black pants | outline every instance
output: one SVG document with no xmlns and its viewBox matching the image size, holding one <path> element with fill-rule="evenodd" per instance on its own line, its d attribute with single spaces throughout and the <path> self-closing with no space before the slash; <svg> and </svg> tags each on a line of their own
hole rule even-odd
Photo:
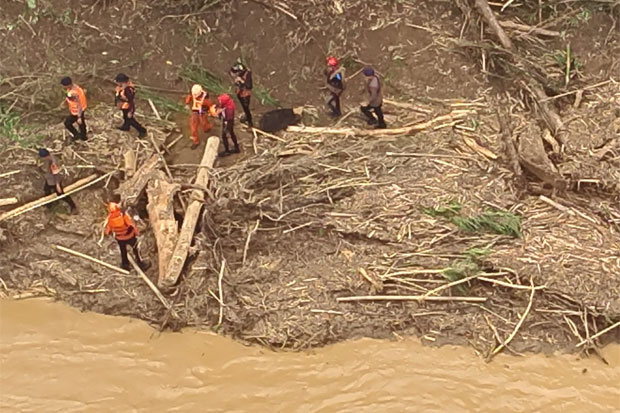
<svg viewBox="0 0 620 413">
<path fill-rule="evenodd" d="M 382 105 L 376 106 L 372 106 L 369 105 L 365 106 L 361 106 L 361 110 L 363 114 L 367 117 L 369 124 L 377 124 L 378 127 L 385 128 L 386 126 L 382 109 Z M 373 116 L 373 112 L 378 117 Z"/>
<path fill-rule="evenodd" d="M 64 124 L 66 128 L 72 135 L 74 140 L 80 139 L 82 140 L 86 140 L 87 129 L 85 121 L 84 112 L 80 116 L 76 115 L 70 115 L 65 118 Z M 74 126 L 74 125 L 80 118 L 82 124 L 79 124 L 79 133 Z"/>
<path fill-rule="evenodd" d="M 140 136 L 146 135 L 146 130 L 140 123 L 135 120 L 135 115 L 129 116 L 129 109 L 122 109 L 124 123 L 122 125 L 119 129 L 125 131 L 129 131 L 130 127 L 134 127 L 138 131 Z"/>
<path fill-rule="evenodd" d="M 130 265 L 127 254 L 127 247 L 128 245 L 132 247 L 136 263 L 140 267 L 142 266 L 142 262 L 137 246 L 137 238 L 134 236 L 133 238 L 126 240 L 117 240 L 120 249 L 122 264 L 122 268 L 128 269 Z"/>
<path fill-rule="evenodd" d="M 340 96 L 339 94 L 331 93 L 331 98 L 327 101 L 327 105 L 332 112 L 333 116 L 341 116 Z"/>
<path fill-rule="evenodd" d="M 252 127 L 253 125 L 252 119 L 252 115 L 250 111 L 250 106 L 251 94 L 250 96 L 242 97 L 238 94 L 237 96 L 242 107 L 244 112 L 245 118 L 246 123 L 247 122 L 248 126 Z"/>
<path fill-rule="evenodd" d="M 238 153 L 239 149 L 239 145 L 234 130 L 234 119 L 232 120 L 222 120 L 222 128 L 221 139 L 224 145 L 226 151 L 229 152 L 230 150 L 228 140 L 228 136 L 229 134 L 235 146 L 235 149 Z"/>
<path fill-rule="evenodd" d="M 54 192 L 58 195 L 60 196 L 64 194 L 64 190 L 61 183 L 60 185 L 59 183 L 60 190 L 58 189 L 56 185 L 50 185 L 46 182 L 44 187 L 44 191 L 46 195 L 50 195 Z M 76 209 L 76 205 L 71 198 L 72 197 L 67 196 L 62 199 L 68 204 L 72 211 Z M 52 204 L 47 204 L 50 205 Z"/>
</svg>

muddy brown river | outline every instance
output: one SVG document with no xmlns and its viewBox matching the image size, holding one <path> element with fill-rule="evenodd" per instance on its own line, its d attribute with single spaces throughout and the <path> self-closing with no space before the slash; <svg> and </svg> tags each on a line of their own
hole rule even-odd
<svg viewBox="0 0 620 413">
<path fill-rule="evenodd" d="M 620 412 L 620 346 L 609 346 L 602 351 L 611 365 L 607 366 L 596 358 L 580 359 L 573 355 L 515 357 L 502 354 L 489 365 L 476 356 L 470 348 L 456 347 L 426 348 L 413 339 L 395 342 L 371 340 L 347 342 L 305 353 L 276 353 L 257 347 L 246 347 L 229 339 L 205 332 L 157 333 L 144 322 L 77 311 L 62 304 L 44 300 L 4 301 L 0 302 L 0 411 L 5 412 L 80 412 L 129 411 L 226 412 L 543 412 Z"/>
</svg>

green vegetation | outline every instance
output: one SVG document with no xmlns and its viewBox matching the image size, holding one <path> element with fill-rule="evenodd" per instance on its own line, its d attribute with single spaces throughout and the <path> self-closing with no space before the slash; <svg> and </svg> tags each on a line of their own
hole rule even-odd
<svg viewBox="0 0 620 413">
<path fill-rule="evenodd" d="M 16 143 L 23 147 L 33 147 L 38 145 L 42 141 L 43 137 L 42 135 L 29 133 L 20 123 L 21 121 L 20 115 L 14 109 L 7 107 L 0 101 L 0 142 L 1 146 L 7 146 L 12 143 Z"/>
<path fill-rule="evenodd" d="M 184 105 L 179 101 L 174 100 L 164 95 L 158 93 L 150 89 L 142 87 L 139 92 L 140 97 L 147 100 L 150 99 L 153 103 L 161 112 L 166 113 L 181 112 L 186 109 Z"/>
<path fill-rule="evenodd" d="M 467 277 L 473 276 L 481 272 L 480 260 L 492 252 L 489 248 L 483 248 L 475 247 L 470 249 L 469 249 L 464 252 L 465 258 L 454 261 L 450 267 L 442 271 L 442 276 L 451 282 L 457 281 Z M 468 286 L 464 283 L 454 287 L 459 293 L 464 295 L 468 293 Z"/>
<path fill-rule="evenodd" d="M 421 209 L 425 214 L 436 217 L 443 217 L 448 219 L 462 231 L 471 232 L 489 232 L 521 238 L 522 234 L 521 217 L 510 212 L 497 210 L 488 210 L 476 216 L 470 217 L 466 217 L 459 214 L 463 206 L 459 202 L 452 201 L 448 205 Z"/>
<path fill-rule="evenodd" d="M 256 85 L 253 89 L 253 93 L 256 97 L 263 105 L 267 105 L 275 107 L 282 107 L 279 101 L 271 95 L 269 90 L 260 85 Z"/>
<path fill-rule="evenodd" d="M 195 64 L 182 67 L 180 72 L 180 76 L 182 79 L 192 83 L 197 83 L 201 85 L 212 94 L 218 95 L 224 93 L 231 93 L 232 89 L 231 85 L 221 79 L 216 75 L 209 71 Z"/>
</svg>

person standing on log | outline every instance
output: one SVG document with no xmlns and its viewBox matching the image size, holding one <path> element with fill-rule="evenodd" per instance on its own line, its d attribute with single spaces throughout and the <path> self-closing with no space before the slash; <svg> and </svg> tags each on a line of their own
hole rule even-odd
<svg viewBox="0 0 620 413">
<path fill-rule="evenodd" d="M 72 79 L 69 77 L 63 77 L 60 82 L 62 86 L 66 89 L 66 96 L 65 101 L 71 114 L 65 118 L 64 124 L 66 128 L 72 135 L 72 140 L 75 141 L 78 139 L 85 141 L 87 138 L 87 131 L 85 119 L 85 111 L 87 107 L 87 102 L 84 90 L 79 86 L 73 83 Z M 79 127 L 79 133 L 73 124 L 77 123 Z"/>
<path fill-rule="evenodd" d="M 369 99 L 367 103 L 362 104 L 360 109 L 367 119 L 367 123 L 370 125 L 375 125 L 375 129 L 385 129 L 387 126 L 385 122 L 382 107 L 383 102 L 381 81 L 375 71 L 372 67 L 365 67 L 362 72 L 366 78 L 366 88 L 369 95 Z"/>
<path fill-rule="evenodd" d="M 122 112 L 124 122 L 118 129 L 124 131 L 129 131 L 130 127 L 134 127 L 139 133 L 138 137 L 142 138 L 146 136 L 147 130 L 139 123 L 135 120 L 135 105 L 134 101 L 135 97 L 135 88 L 127 75 L 123 73 L 119 73 L 115 78 L 116 85 L 117 83 L 115 98 L 115 103 L 118 104 Z"/>
<path fill-rule="evenodd" d="M 330 56 L 327 60 L 328 67 L 325 72 L 327 80 L 327 87 L 330 93 L 330 97 L 327 102 L 327 105 L 330 110 L 330 115 L 335 118 L 342 116 L 340 101 L 340 97 L 344 90 L 344 77 L 343 72 L 336 57 Z"/>
<path fill-rule="evenodd" d="M 212 125 L 208 119 L 208 115 L 211 111 L 213 104 L 210 100 L 208 92 L 203 89 L 201 85 L 197 84 L 194 84 L 191 89 L 191 94 L 187 96 L 185 101 L 191 108 L 190 126 L 191 132 L 191 138 L 193 142 L 191 149 L 194 150 L 200 145 L 199 130 L 200 128 L 206 133 L 212 129 Z"/>
<path fill-rule="evenodd" d="M 217 114 L 222 120 L 222 126 L 221 139 L 225 147 L 225 151 L 219 154 L 220 157 L 227 156 L 233 153 L 240 153 L 240 148 L 234 130 L 235 108 L 234 100 L 227 94 L 222 94 L 218 97 L 219 107 Z M 234 150 L 231 152 L 229 147 L 228 138 L 229 134 L 234 144 Z"/>
<path fill-rule="evenodd" d="M 250 109 L 250 104 L 253 86 L 252 77 L 252 73 L 242 62 L 237 62 L 231 67 L 230 74 L 233 79 L 236 89 L 236 94 L 243 109 L 244 113 L 240 120 L 243 123 L 247 123 L 248 127 L 252 128 L 253 126 L 252 115 Z"/>
<path fill-rule="evenodd" d="M 45 177 L 44 191 L 46 196 L 50 195 L 54 192 L 59 196 L 64 195 L 64 189 L 62 185 L 62 176 L 59 165 L 56 160 L 47 149 L 42 148 L 37 151 L 39 156 L 44 162 L 43 170 Z M 77 214 L 77 207 L 73 200 L 68 195 L 62 199 L 70 206 L 71 214 Z M 51 204 L 48 204 L 48 209 L 51 208 Z"/>
<path fill-rule="evenodd" d="M 113 232 L 120 249 L 122 263 L 121 267 L 126 270 L 130 270 L 130 265 L 127 254 L 127 247 L 131 245 L 135 258 L 136 264 L 141 268 L 145 267 L 140 256 L 137 246 L 138 229 L 129 215 L 122 211 L 120 207 L 117 203 L 111 202 L 107 205 L 109 214 L 105 229 L 105 235 L 109 235 Z"/>
</svg>

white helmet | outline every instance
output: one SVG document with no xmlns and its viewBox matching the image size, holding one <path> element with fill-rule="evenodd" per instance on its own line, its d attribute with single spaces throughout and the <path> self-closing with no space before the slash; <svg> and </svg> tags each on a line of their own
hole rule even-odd
<svg viewBox="0 0 620 413">
<path fill-rule="evenodd" d="M 191 92 L 194 97 L 197 97 L 202 94 L 204 90 L 203 90 L 202 86 L 198 84 L 194 84 L 191 89 Z"/>
</svg>

